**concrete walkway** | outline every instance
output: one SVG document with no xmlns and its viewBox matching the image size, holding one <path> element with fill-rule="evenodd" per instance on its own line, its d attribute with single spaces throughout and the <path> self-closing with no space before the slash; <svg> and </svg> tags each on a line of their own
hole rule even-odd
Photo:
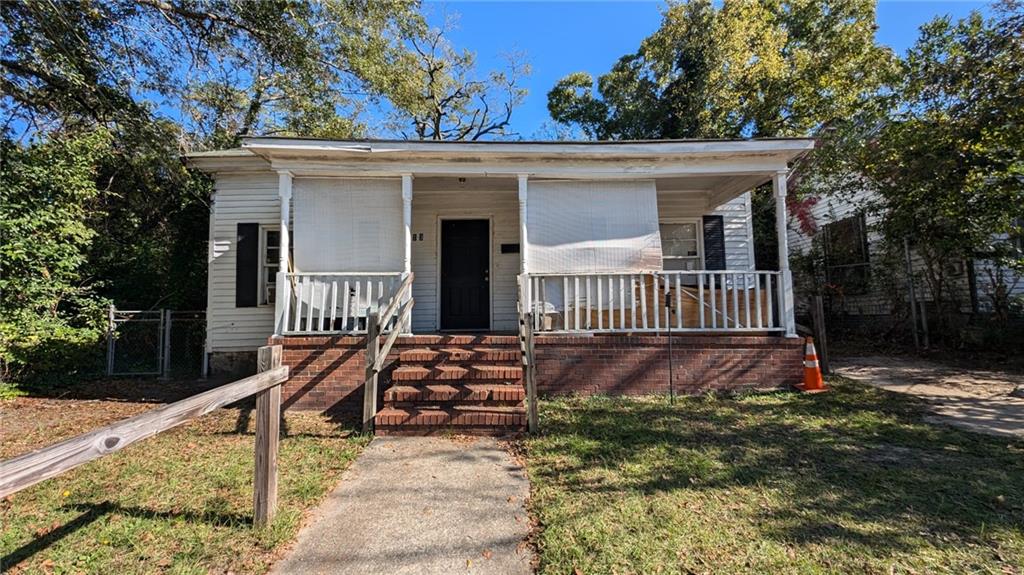
<svg viewBox="0 0 1024 575">
<path fill-rule="evenodd" d="M 934 422 L 952 425 L 979 432 L 1002 436 L 1024 438 L 1024 398 L 1010 396 L 1016 386 L 1024 385 L 1024 375 L 999 371 L 957 368 L 915 358 L 899 358 L 872 356 L 833 359 L 833 369 L 839 375 L 892 391 L 920 396 L 929 402 L 934 416 L 928 418 Z"/>
<path fill-rule="evenodd" d="M 466 438 L 387 437 L 374 439 L 301 531 L 293 549 L 272 569 L 271 574 L 445 574 L 456 573 L 525 575 L 531 572 L 532 551 L 525 541 L 529 532 L 529 520 L 524 506 L 530 490 L 523 470 L 495 440 Z"/>
</svg>

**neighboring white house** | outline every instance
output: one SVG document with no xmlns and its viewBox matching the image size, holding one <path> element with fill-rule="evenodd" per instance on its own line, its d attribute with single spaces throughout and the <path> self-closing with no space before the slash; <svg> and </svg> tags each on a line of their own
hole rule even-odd
<svg viewBox="0 0 1024 575">
<path fill-rule="evenodd" d="M 517 330 L 517 301 L 539 313 L 538 330 L 554 332 L 652 332 L 672 326 L 683 331 L 736 331 L 794 334 L 785 226 L 779 228 L 781 272 L 755 271 L 749 189 L 773 181 L 780 223 L 785 221 L 784 195 L 788 164 L 814 147 L 809 139 L 560 143 L 529 142 L 335 141 L 293 138 L 247 137 L 239 149 L 191 154 L 188 162 L 216 177 L 209 233 L 208 353 L 252 351 L 273 335 L 360 332 L 367 308 L 386 302 L 408 272 L 413 272 L 411 324 L 401 328 L 417 333 Z M 678 304 L 679 311 L 663 311 L 666 298 Z"/>
<path fill-rule="evenodd" d="M 840 306 L 843 314 L 862 317 L 889 315 L 892 311 L 894 292 L 905 298 L 906 260 L 901 253 L 890 265 L 893 278 L 873 277 L 882 274 L 882 238 L 876 227 L 880 216 L 867 208 L 876 197 L 869 190 L 865 189 L 851 196 L 823 195 L 808 210 L 815 232 L 807 233 L 797 221 L 791 220 L 789 226 L 789 249 L 794 258 L 810 254 L 813 248 L 817 250 L 825 269 L 824 281 L 843 290 Z M 946 273 L 962 313 L 991 311 L 991 301 L 986 295 L 990 287 L 991 261 L 982 259 L 949 263 Z M 927 282 L 921 281 L 925 265 L 911 248 L 911 268 L 918 279 L 915 283 L 916 300 L 930 303 L 934 301 Z M 1010 282 L 1017 297 L 1024 297 L 1024 280 L 1015 282 L 1011 272 Z M 806 303 L 801 282 L 797 277 L 797 308 L 802 308 Z"/>
</svg>

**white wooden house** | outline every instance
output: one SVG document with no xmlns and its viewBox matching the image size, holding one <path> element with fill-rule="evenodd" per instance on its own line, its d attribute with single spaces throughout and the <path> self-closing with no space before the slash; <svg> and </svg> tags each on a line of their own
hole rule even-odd
<svg viewBox="0 0 1024 575">
<path fill-rule="evenodd" d="M 883 236 L 877 228 L 882 216 L 871 206 L 879 200 L 871 190 L 864 188 L 851 195 L 822 195 L 807 209 L 806 224 L 791 219 L 788 233 L 790 250 L 794 258 L 811 258 L 817 261 L 819 278 L 806 277 L 806 273 L 798 275 L 796 283 L 797 309 L 801 312 L 816 291 L 816 283 L 826 283 L 834 322 L 842 316 L 845 327 L 870 333 L 890 331 L 898 311 L 908 300 L 906 256 L 902 254 L 894 261 L 885 259 Z M 991 296 L 995 266 L 991 260 L 980 257 L 975 259 L 949 262 L 946 270 L 948 298 L 957 302 L 961 313 L 967 314 L 992 312 Z M 934 297 L 924 276 L 926 267 L 911 243 L 909 254 L 916 301 L 934 307 Z M 1024 280 L 1007 269 L 1005 280 L 1011 298 L 1024 298 Z M 1003 234 L 992 239 L 1016 243 L 1022 250 L 1021 237 L 1010 238 Z"/>
<path fill-rule="evenodd" d="M 207 351 L 214 355 L 251 351 L 271 338 L 350 337 L 365 333 L 368 311 L 386 307 L 407 274 L 413 273 L 411 318 L 393 326 L 406 335 L 516 333 L 521 310 L 533 310 L 533 327 L 538 336 L 660 335 L 670 328 L 678 334 L 741 335 L 783 339 L 796 334 L 786 244 L 785 188 L 788 165 L 814 147 L 810 139 L 607 142 L 480 142 L 340 141 L 252 136 L 238 149 L 191 154 L 189 163 L 215 176 L 215 191 L 211 214 Z M 776 188 L 780 272 L 755 270 L 749 190 L 769 182 Z"/>
</svg>

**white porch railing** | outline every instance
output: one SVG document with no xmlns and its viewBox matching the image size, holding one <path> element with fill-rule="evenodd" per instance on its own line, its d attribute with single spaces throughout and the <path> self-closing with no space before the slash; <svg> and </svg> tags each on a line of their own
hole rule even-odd
<svg viewBox="0 0 1024 575">
<path fill-rule="evenodd" d="M 634 273 L 525 274 L 521 279 L 521 297 L 527 301 L 525 309 L 532 310 L 533 330 L 538 333 L 611 333 L 666 332 L 670 327 L 673 332 L 752 332 L 785 331 L 785 323 L 780 316 L 784 308 L 781 271 L 727 271 L 665 271 Z"/>
<path fill-rule="evenodd" d="M 277 285 L 283 288 L 277 298 L 276 335 L 304 335 L 365 334 L 367 330 L 367 319 L 371 311 L 379 311 L 388 305 L 400 290 L 409 276 L 403 272 L 383 273 L 339 273 L 279 273 Z M 387 333 L 396 327 L 409 332 L 409 325 L 397 326 L 399 317 L 392 317 L 388 324 L 380 326 L 380 333 Z"/>
</svg>

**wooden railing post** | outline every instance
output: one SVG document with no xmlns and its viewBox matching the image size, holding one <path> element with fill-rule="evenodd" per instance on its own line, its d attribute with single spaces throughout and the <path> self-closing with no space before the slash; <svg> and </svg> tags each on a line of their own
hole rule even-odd
<svg viewBox="0 0 1024 575">
<path fill-rule="evenodd" d="M 528 429 L 530 433 L 536 433 L 539 428 L 538 401 L 534 344 L 534 336 L 531 323 L 532 321 L 532 313 L 525 314 L 525 323 L 527 364 L 524 375 L 526 381 L 527 395 L 527 401 Z"/>
<path fill-rule="evenodd" d="M 379 338 L 379 308 L 368 310 L 367 316 L 367 343 L 363 414 L 362 429 L 363 433 L 369 433 L 372 429 L 373 420 L 376 413 L 376 407 L 378 376 L 377 362 L 380 349 Z"/>
<path fill-rule="evenodd" d="M 529 288 L 530 277 L 526 273 L 519 275 L 519 299 L 517 307 L 519 318 L 519 332 L 521 359 L 527 395 L 527 405 L 528 431 L 535 434 L 539 427 L 534 349 L 534 336 L 533 329 L 534 323 L 533 308 L 524 306 L 530 305 Z"/>
<path fill-rule="evenodd" d="M 257 393 L 256 399 L 255 460 L 254 489 L 254 522 L 257 527 L 267 526 L 273 521 L 277 506 L 277 460 L 280 429 L 281 385 L 276 385 Z M 282 345 L 260 347 L 258 351 L 258 372 L 268 371 L 282 366 Z"/>
</svg>

